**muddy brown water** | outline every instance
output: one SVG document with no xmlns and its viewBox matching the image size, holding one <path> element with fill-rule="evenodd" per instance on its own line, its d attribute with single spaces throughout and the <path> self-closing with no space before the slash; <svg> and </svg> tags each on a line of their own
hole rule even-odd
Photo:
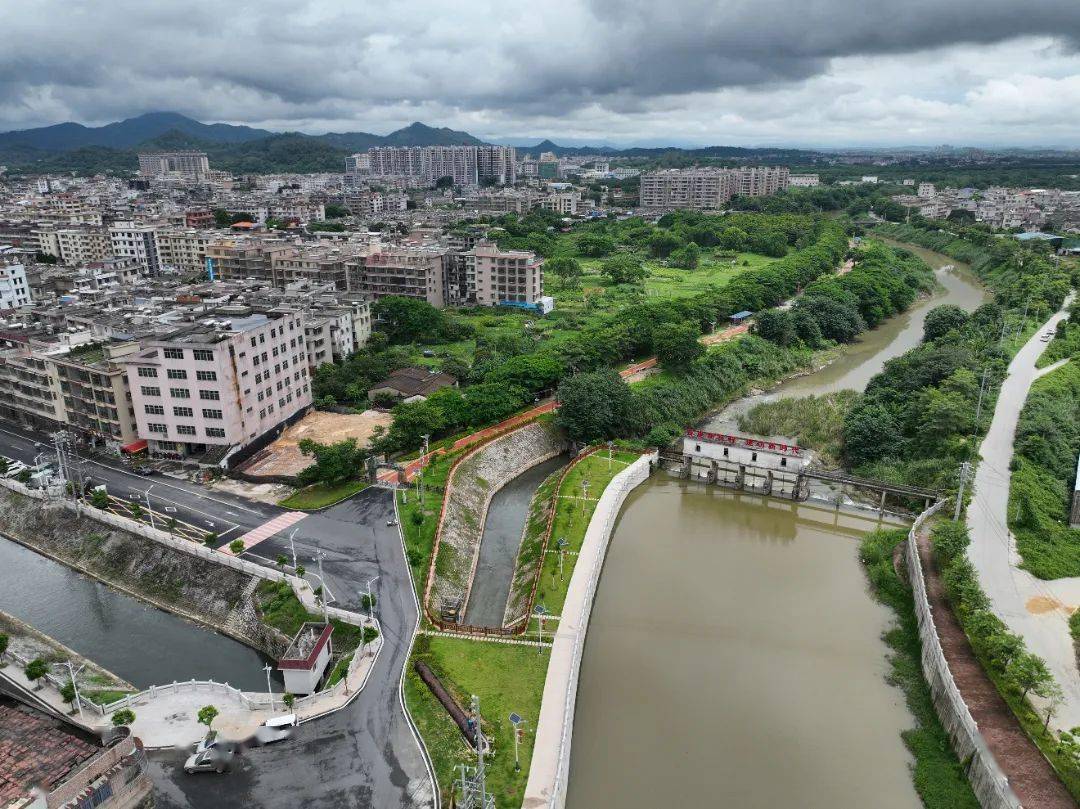
<svg viewBox="0 0 1080 809">
<path fill-rule="evenodd" d="M 913 722 L 901 691 L 886 682 L 888 650 L 881 637 L 892 621 L 891 613 L 872 599 L 857 553 L 859 537 L 879 526 L 872 519 L 813 506 L 713 489 L 658 473 L 629 496 L 616 525 L 592 612 L 578 689 L 567 806 L 572 809 L 612 806 L 633 809 L 673 805 L 721 807 L 873 807 L 913 809 L 921 805 L 910 778 L 911 759 L 899 736 Z M 963 265 L 937 272 L 943 289 L 865 337 L 827 368 L 777 387 L 768 397 L 819 394 L 848 387 L 860 389 L 887 361 L 918 344 L 927 310 L 946 302 L 972 310 L 987 298 Z M 747 397 L 708 423 L 719 429 L 762 397 Z M 936 268 L 960 263 L 920 248 L 911 248 Z"/>
</svg>

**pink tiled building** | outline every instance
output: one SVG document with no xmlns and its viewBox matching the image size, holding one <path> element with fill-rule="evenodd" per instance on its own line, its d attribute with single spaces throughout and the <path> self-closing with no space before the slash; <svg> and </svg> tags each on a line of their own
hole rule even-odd
<svg viewBox="0 0 1080 809">
<path fill-rule="evenodd" d="M 214 320 L 184 327 L 156 339 L 144 341 L 141 351 L 126 359 L 127 374 L 139 437 L 147 441 L 151 454 L 184 457 L 206 455 L 220 463 L 230 453 L 249 444 L 310 405 L 312 401 L 301 314 L 293 311 L 274 312 L 227 320 Z"/>
</svg>

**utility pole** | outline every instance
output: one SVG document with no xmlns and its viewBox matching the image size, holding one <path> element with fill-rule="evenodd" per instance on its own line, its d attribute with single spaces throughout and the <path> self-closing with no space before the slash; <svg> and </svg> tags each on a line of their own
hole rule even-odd
<svg viewBox="0 0 1080 809">
<path fill-rule="evenodd" d="M 978 430 L 978 426 L 980 422 L 982 404 L 988 375 L 989 367 L 983 369 L 984 370 L 980 387 L 975 418 L 976 422 L 976 430 Z"/>
<path fill-rule="evenodd" d="M 73 668 L 71 661 L 65 661 L 65 665 L 68 667 L 70 679 L 75 695 L 75 702 L 79 712 L 80 718 L 83 718 L 83 711 L 81 703 L 81 699 L 78 690 L 76 679 L 77 674 L 82 671 L 86 664 L 81 665 L 77 670 Z"/>
<path fill-rule="evenodd" d="M 969 462 L 964 461 L 961 467 L 960 474 L 960 479 L 958 493 L 953 518 L 953 522 L 958 521 L 962 507 L 964 493 L 971 466 Z"/>
<path fill-rule="evenodd" d="M 421 509 L 423 507 L 424 499 L 424 470 L 426 465 L 429 443 L 429 434 L 422 435 L 423 441 L 423 452 L 420 460 L 419 479 L 420 493 L 419 491 Z"/>
<path fill-rule="evenodd" d="M 270 707 L 270 711 L 273 712 L 274 708 L 274 704 L 273 695 L 271 687 L 271 679 L 270 679 L 272 668 L 268 663 L 264 667 L 264 671 L 266 672 L 268 700 Z"/>
<path fill-rule="evenodd" d="M 486 793 L 485 755 L 488 751 L 488 743 L 482 732 L 482 719 L 479 706 L 479 698 L 474 694 L 471 699 L 471 709 L 472 715 L 468 720 L 474 730 L 475 747 L 477 756 L 477 766 L 471 769 L 462 763 L 458 785 L 462 798 L 458 809 L 495 809 L 494 796 Z"/>
</svg>

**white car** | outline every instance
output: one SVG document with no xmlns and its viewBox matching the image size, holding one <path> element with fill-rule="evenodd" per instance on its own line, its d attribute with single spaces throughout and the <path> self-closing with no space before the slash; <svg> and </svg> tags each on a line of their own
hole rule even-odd
<svg viewBox="0 0 1080 809">
<path fill-rule="evenodd" d="M 291 736 L 293 727 L 297 725 L 297 718 L 295 714 L 289 714 L 267 719 L 255 732 L 253 741 L 257 744 L 264 745 L 284 740 Z"/>
</svg>

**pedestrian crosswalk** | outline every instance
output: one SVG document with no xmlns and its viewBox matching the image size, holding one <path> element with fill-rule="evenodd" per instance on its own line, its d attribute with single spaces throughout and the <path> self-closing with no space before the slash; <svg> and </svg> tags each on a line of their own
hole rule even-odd
<svg viewBox="0 0 1080 809">
<path fill-rule="evenodd" d="M 238 538 L 244 543 L 244 551 L 248 550 L 259 543 L 279 532 L 290 527 L 308 515 L 304 512 L 292 511 L 283 513 Z M 228 546 L 224 546 L 219 551 L 233 555 Z"/>
</svg>

